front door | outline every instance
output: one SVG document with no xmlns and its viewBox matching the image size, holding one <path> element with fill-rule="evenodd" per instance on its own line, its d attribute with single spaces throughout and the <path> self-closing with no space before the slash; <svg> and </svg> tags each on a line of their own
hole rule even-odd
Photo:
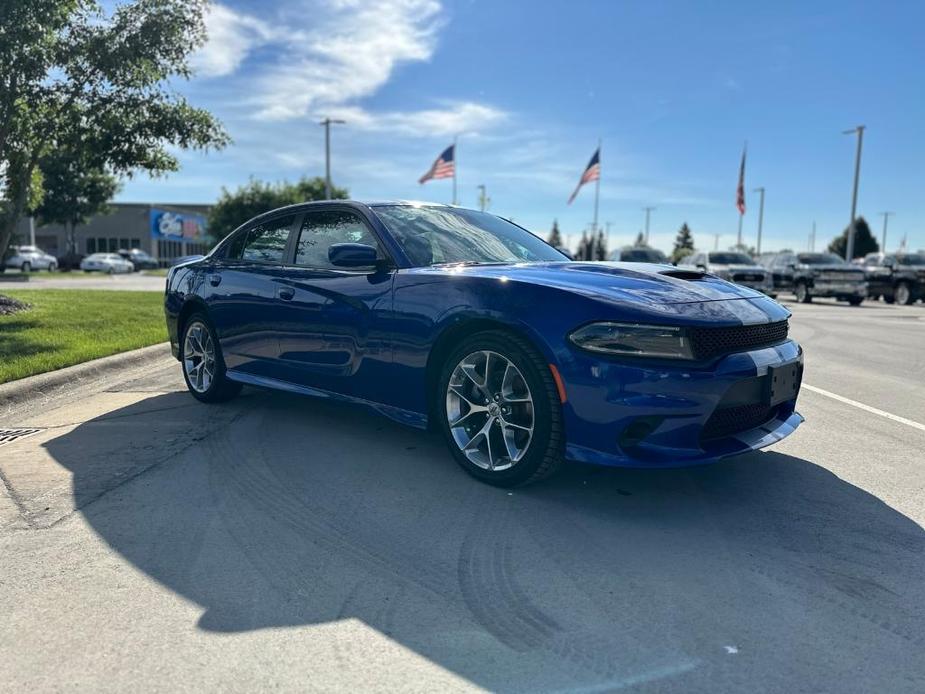
<svg viewBox="0 0 925 694">
<path fill-rule="evenodd" d="M 291 214 L 268 220 L 239 232 L 228 246 L 225 257 L 214 260 L 204 279 L 207 284 L 209 313 L 217 332 L 227 368 L 264 376 L 272 376 L 274 360 L 278 357 L 279 347 L 276 325 L 281 318 L 277 295 L 285 277 L 284 262 L 297 216 Z"/>
<path fill-rule="evenodd" d="M 284 283 L 288 289 L 279 297 L 279 345 L 280 367 L 285 373 L 284 378 L 299 384 L 387 404 L 393 395 L 381 391 L 391 365 L 391 342 L 385 327 L 392 301 L 392 270 L 376 266 L 346 269 L 336 267 L 329 262 L 328 251 L 331 245 L 341 243 L 362 243 L 376 247 L 384 260 L 384 254 L 373 230 L 356 212 L 344 208 L 306 212 L 295 240 L 292 261 L 286 269 Z"/>
</svg>

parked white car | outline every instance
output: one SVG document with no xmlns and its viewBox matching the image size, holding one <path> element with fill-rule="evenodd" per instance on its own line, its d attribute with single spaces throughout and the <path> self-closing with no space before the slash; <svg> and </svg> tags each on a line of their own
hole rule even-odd
<svg viewBox="0 0 925 694">
<path fill-rule="evenodd" d="M 57 261 L 55 257 L 43 251 L 35 246 L 20 246 L 12 251 L 4 262 L 4 267 L 12 269 L 18 269 L 24 272 L 28 272 L 36 270 L 44 270 L 55 271 L 57 268 Z"/>
<path fill-rule="evenodd" d="M 120 273 L 130 273 L 134 271 L 134 266 L 131 262 L 126 260 L 116 253 L 94 253 L 84 258 L 80 264 L 80 269 L 86 272 L 97 271 L 109 274 Z"/>
</svg>

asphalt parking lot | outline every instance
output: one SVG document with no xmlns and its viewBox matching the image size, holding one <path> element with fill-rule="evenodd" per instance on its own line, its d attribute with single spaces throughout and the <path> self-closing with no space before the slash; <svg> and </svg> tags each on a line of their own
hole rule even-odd
<svg viewBox="0 0 925 694">
<path fill-rule="evenodd" d="M 634 471 L 573 466 L 547 483 L 511 492 L 477 484 L 456 467 L 440 439 L 340 405 L 253 390 L 225 406 L 203 406 L 186 394 L 177 364 L 166 354 L 152 364 L 75 388 L 60 397 L 0 410 L 0 427 L 34 427 L 39 432 L 0 447 L 0 655 L 3 689 L 123 690 L 143 683 L 155 690 L 423 690 L 738 692 L 744 691 L 921 692 L 925 685 L 925 307 L 868 303 L 858 308 L 822 301 L 793 307 L 793 335 L 806 350 L 805 385 L 798 407 L 808 420 L 792 437 L 766 451 L 687 471 Z"/>
</svg>

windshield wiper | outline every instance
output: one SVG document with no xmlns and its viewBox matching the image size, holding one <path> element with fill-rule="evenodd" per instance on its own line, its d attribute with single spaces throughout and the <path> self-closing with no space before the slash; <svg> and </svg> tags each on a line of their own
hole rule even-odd
<svg viewBox="0 0 925 694">
<path fill-rule="evenodd" d="M 431 266 L 435 267 L 458 266 L 472 266 L 495 265 L 506 265 L 518 262 L 516 261 L 478 261 L 468 260 L 466 261 L 457 261 L 436 263 L 432 263 Z"/>
</svg>

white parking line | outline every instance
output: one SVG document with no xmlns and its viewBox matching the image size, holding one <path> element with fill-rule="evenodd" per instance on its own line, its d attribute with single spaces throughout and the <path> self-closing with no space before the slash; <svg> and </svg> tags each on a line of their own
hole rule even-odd
<svg viewBox="0 0 925 694">
<path fill-rule="evenodd" d="M 897 422 L 925 432 L 925 424 L 920 423 L 873 407 L 865 404 L 808 384 L 803 384 L 803 388 L 843 403 Z"/>
</svg>

